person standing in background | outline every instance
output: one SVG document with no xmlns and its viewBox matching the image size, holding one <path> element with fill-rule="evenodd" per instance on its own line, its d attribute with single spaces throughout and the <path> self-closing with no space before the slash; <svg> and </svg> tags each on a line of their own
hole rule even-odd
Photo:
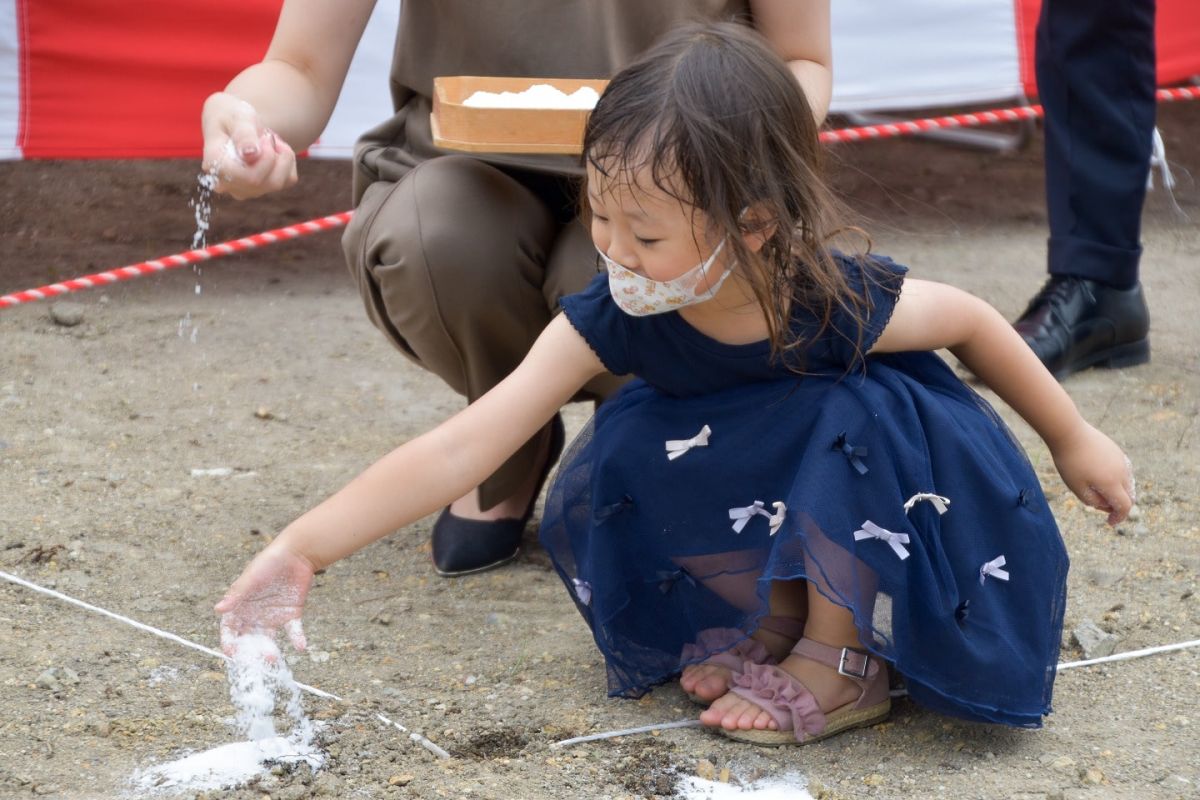
<svg viewBox="0 0 1200 800">
<path fill-rule="evenodd" d="M 1014 326 L 1054 376 L 1060 379 L 1091 366 L 1119 368 L 1149 361 L 1149 315 L 1139 276 L 1141 214 L 1146 191 L 1156 112 L 1155 0 L 1044 0 L 1037 32 L 1036 73 L 1040 100 L 1045 110 L 1045 177 L 1049 225 L 1048 262 L 1049 278 Z"/>
</svg>

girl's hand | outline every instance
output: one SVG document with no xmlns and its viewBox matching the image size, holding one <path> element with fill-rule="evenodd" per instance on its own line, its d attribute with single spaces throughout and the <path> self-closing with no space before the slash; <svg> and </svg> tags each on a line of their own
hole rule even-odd
<svg viewBox="0 0 1200 800">
<path fill-rule="evenodd" d="M 258 554 L 245 569 L 214 609 L 221 616 L 220 627 L 222 647 L 227 655 L 233 656 L 236 637 L 250 633 L 259 633 L 273 638 L 280 627 L 286 628 L 290 641 L 297 651 L 307 648 L 301 620 L 304 603 L 316 569 L 309 560 L 283 546 L 271 545 Z"/>
<path fill-rule="evenodd" d="M 1066 485 L 1087 505 L 1108 512 L 1107 524 L 1115 525 L 1126 518 L 1135 501 L 1135 490 L 1131 463 L 1118 445 L 1105 435 L 1087 423 L 1082 423 L 1080 429 L 1067 439 L 1051 449 L 1055 464 Z"/>
<path fill-rule="evenodd" d="M 204 144 L 202 168 L 206 174 L 216 169 L 216 191 L 229 194 L 237 199 L 248 199 L 289 187 L 297 182 L 296 156 L 291 147 L 261 122 L 253 106 L 231 94 L 219 92 L 210 96 L 205 102 L 202 114 Z"/>
</svg>

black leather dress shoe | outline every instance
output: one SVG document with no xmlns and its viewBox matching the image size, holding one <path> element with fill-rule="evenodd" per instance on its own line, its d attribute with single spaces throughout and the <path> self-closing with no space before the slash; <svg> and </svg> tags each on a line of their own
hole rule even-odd
<svg viewBox="0 0 1200 800">
<path fill-rule="evenodd" d="M 505 518 L 489 521 L 465 519 L 452 514 L 447 506 L 441 513 L 432 528 L 432 556 L 436 573 L 444 577 L 454 577 L 480 572 L 501 566 L 515 559 L 526 527 L 547 477 L 562 453 L 565 441 L 565 430 L 560 416 L 556 416 L 552 424 L 548 456 L 533 494 L 523 515 L 520 519 Z"/>
<path fill-rule="evenodd" d="M 1052 374 L 1060 380 L 1075 372 L 1091 367 L 1119 368 L 1145 363 L 1150 360 L 1149 315 L 1141 285 L 1137 284 L 1128 289 L 1117 289 L 1092 280 L 1071 276 L 1051 276 L 1013 326 Z"/>
</svg>

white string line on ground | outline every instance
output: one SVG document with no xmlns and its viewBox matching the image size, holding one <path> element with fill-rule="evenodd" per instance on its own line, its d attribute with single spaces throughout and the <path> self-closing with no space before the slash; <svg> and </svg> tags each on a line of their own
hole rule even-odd
<svg viewBox="0 0 1200 800">
<path fill-rule="evenodd" d="M 229 662 L 228 657 L 217 651 L 190 641 L 170 632 L 164 631 L 74 598 L 7 573 L 0 570 L 0 578 L 111 618 L 136 628 Z M 1090 659 L 1070 662 L 1061 662 L 1057 667 L 1058 671 L 1103 663 L 1127 660 L 1200 646 L 1200 639 L 1157 646 Z M 585 742 L 668 729 L 699 727 L 703 725 L 696 718 L 604 732 L 562 740 L 551 744 L 550 748 L 559 748 Z M 415 742 L 440 758 L 450 758 L 450 754 L 429 740 L 381 714 L 376 714 L 377 718 L 405 733 Z M 346 702 L 337 695 L 297 682 L 298 688 L 317 696 L 341 702 Z M 904 692 L 892 691 L 892 696 L 903 696 Z"/>
<path fill-rule="evenodd" d="M 188 640 L 177 635 L 154 627 L 39 585 L 0 570 L 0 577 L 10 582 L 105 616 L 143 631 L 228 662 L 233 661 L 229 657 L 218 651 Z M 450 759 L 450 754 L 442 748 L 419 734 L 411 731 L 399 723 L 377 712 L 377 719 L 398 729 L 422 747 L 442 759 Z M 315 696 L 340 702 L 346 702 L 342 697 L 296 681 L 297 688 Z"/>
</svg>

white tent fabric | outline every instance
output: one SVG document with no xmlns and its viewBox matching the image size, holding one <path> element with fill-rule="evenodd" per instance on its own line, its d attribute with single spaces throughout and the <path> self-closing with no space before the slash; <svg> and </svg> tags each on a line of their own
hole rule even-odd
<svg viewBox="0 0 1200 800">
<path fill-rule="evenodd" d="M 835 75 L 831 111 L 837 113 L 920 108 L 1007 100 L 1023 95 L 1016 17 L 1012 0 L 909 0 L 885 3 L 874 0 L 837 0 L 832 3 L 832 34 Z"/>
<path fill-rule="evenodd" d="M 19 33 L 17 27 L 16 0 L 0 0 L 0 159 L 15 159 L 21 157 L 21 151 L 17 144 L 20 113 Z"/>
</svg>

